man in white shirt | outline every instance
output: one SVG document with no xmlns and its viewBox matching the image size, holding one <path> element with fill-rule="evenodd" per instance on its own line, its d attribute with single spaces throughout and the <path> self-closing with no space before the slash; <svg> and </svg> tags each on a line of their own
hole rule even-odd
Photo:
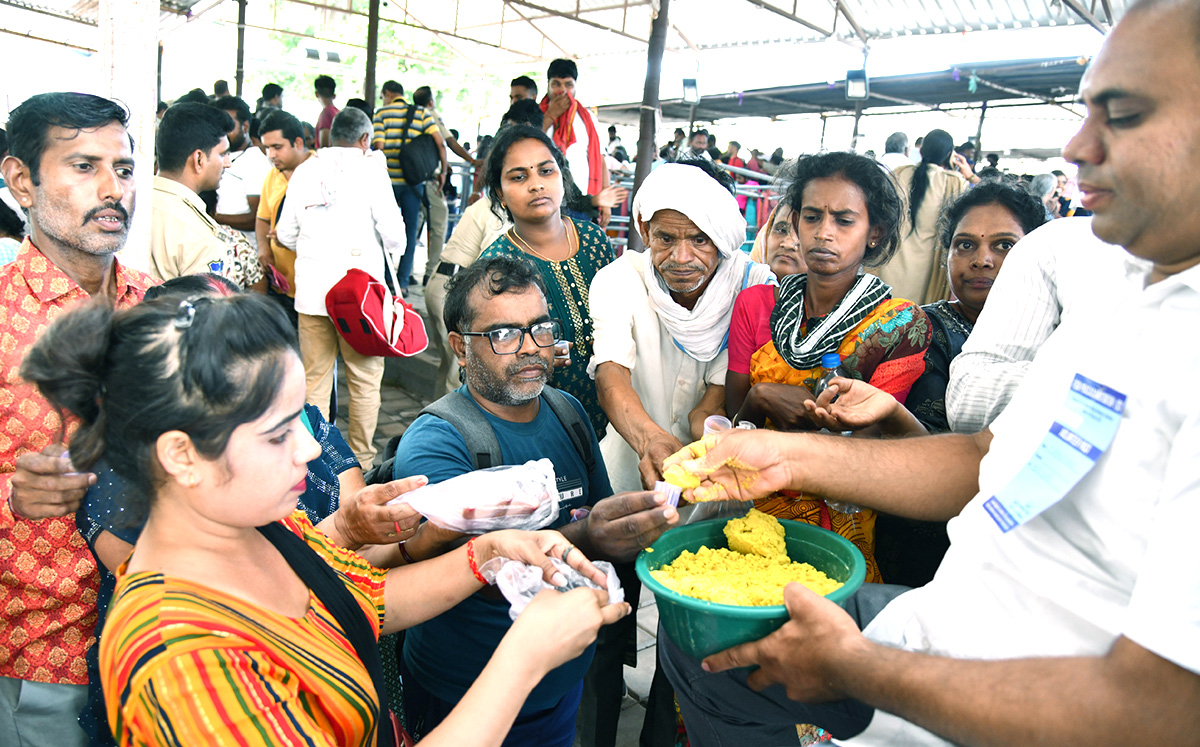
<svg viewBox="0 0 1200 747">
<path fill-rule="evenodd" d="M 909 141 L 906 133 L 897 131 L 891 134 L 885 142 L 885 152 L 877 161 L 891 171 L 895 171 L 898 167 L 912 164 L 912 160 L 909 155 Z"/>
<path fill-rule="evenodd" d="M 659 638 L 692 744 L 795 744 L 794 723 L 828 725 L 837 743 L 846 745 L 1037 744 L 1100 744 L 1121 740 L 1133 724 L 1138 744 L 1195 744 L 1200 730 L 1200 569 L 1192 548 L 1200 511 L 1200 353 L 1179 336 L 1200 323 L 1199 184 L 1171 166 L 1200 159 L 1200 131 L 1193 122 L 1200 105 L 1200 5 L 1182 0 L 1160 0 L 1131 6 L 1091 63 L 1080 89 L 1089 114 L 1063 154 L 1079 166 L 1079 182 L 1098 238 L 1125 247 L 1130 256 L 1112 270 L 1115 292 L 1087 294 L 1042 346 L 1010 404 L 983 433 L 885 441 L 760 432 L 718 438 L 688 470 L 705 477 L 696 497 L 753 496 L 785 486 L 916 518 L 949 519 L 950 550 L 930 585 L 894 597 L 876 616 L 852 603 L 858 619 L 796 584 L 784 590 L 791 620 L 775 634 L 706 658 L 704 667 Z M 1135 361 L 1170 350 L 1169 374 L 1159 382 Z M 851 598 L 887 596 L 888 588 L 876 586 Z M 1170 64 L 1170 79 L 1154 74 Z"/>
<path fill-rule="evenodd" d="M 677 154 L 675 160 L 703 160 L 712 161 L 712 155 L 708 152 L 709 142 L 709 134 L 706 130 L 701 129 L 692 132 L 688 139 L 689 147 Z"/>
<path fill-rule="evenodd" d="M 603 156 L 603 146 L 590 111 L 575 98 L 578 70 L 575 61 L 557 58 L 550 63 L 547 73 L 549 92 L 541 101 L 541 108 L 545 115 L 542 128 L 565 155 L 573 180 L 583 195 L 596 195 L 609 185 L 610 178 Z M 598 223 L 602 227 L 607 226 L 611 215 L 611 208 L 600 207 Z"/>
<path fill-rule="evenodd" d="M 243 100 L 235 96 L 225 96 L 214 102 L 213 106 L 227 113 L 234 122 L 234 128 L 228 133 L 229 145 L 228 157 L 231 162 L 222 175 L 217 191 L 216 221 L 240 231 L 257 252 L 257 243 L 255 233 L 256 215 L 263 184 L 272 166 L 262 150 L 252 144 L 250 134 L 251 110 Z"/>
<path fill-rule="evenodd" d="M 594 324 L 593 356 L 587 369 L 595 380 L 599 401 L 611 422 L 600 446 L 614 491 L 623 492 L 652 488 L 661 477 L 662 460 L 702 433 L 705 417 L 723 411 L 725 378 L 728 362 L 726 344 L 734 299 L 744 287 L 774 279 L 768 266 L 751 262 L 740 248 L 745 238 L 745 221 L 732 194 L 732 180 L 709 161 L 692 164 L 665 164 L 654 170 L 640 186 L 631 208 L 647 252 L 627 252 L 597 273 L 589 289 L 589 308 Z M 620 698 L 621 672 L 619 665 L 623 638 L 618 628 L 601 634 L 596 663 L 586 682 L 581 718 L 584 746 L 610 744 L 587 732 L 606 722 Z M 667 688 L 653 684 L 642 734 L 655 742 L 674 729 L 674 707 Z M 621 579 L 631 595 L 640 587 L 635 578 Z"/>
<path fill-rule="evenodd" d="M 726 346 L 733 301 L 742 288 L 774 279 L 767 266 L 750 262 L 740 248 L 745 236 L 745 222 L 726 183 L 719 181 L 712 162 L 662 165 L 646 178 L 635 197 L 632 211 L 648 252 L 627 252 L 597 273 L 590 288 L 589 307 L 594 323 L 594 355 L 588 366 L 610 425 L 601 445 L 614 490 L 620 492 L 650 488 L 661 478 L 662 460 L 701 434 L 705 417 L 723 410 L 725 377 L 728 361 Z"/>
<path fill-rule="evenodd" d="M 1066 318 L 1076 311 L 1076 300 L 1119 291 L 1126 280 L 1118 271 L 1130 255 L 1122 247 L 1106 243 L 1093 234 L 1091 218 L 1072 218 L 1051 221 L 1026 236 L 1010 251 L 1001 274 L 988 297 L 987 304 L 959 355 L 952 361 L 946 395 L 947 416 L 953 432 L 974 433 L 986 428 L 1003 410 L 1016 391 L 1039 348 Z"/>
<path fill-rule="evenodd" d="M 394 259 L 405 252 L 405 230 L 402 214 L 394 199 L 384 159 L 371 151 L 372 121 L 358 109 L 349 106 L 334 117 L 331 129 L 331 146 L 321 149 L 320 157 L 307 160 L 294 171 L 276 230 L 277 241 L 295 250 L 295 308 L 298 313 L 300 352 L 305 367 L 308 403 L 328 410 L 335 361 L 340 351 L 345 364 L 349 396 L 349 423 L 346 431 L 347 441 L 365 470 L 370 467 L 376 453 L 373 442 L 380 406 L 380 389 L 386 359 L 361 355 L 342 338 L 326 311 L 325 295 L 351 269 L 360 269 L 379 281 L 384 279 L 385 251 Z M 335 413 L 323 412 L 330 421 Z"/>
</svg>

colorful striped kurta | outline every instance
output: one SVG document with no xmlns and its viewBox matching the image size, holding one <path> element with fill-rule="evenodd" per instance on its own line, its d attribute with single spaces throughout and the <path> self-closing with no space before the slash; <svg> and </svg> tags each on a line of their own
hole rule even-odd
<svg viewBox="0 0 1200 747">
<path fill-rule="evenodd" d="M 100 668 L 110 724 L 120 745 L 371 745 L 375 743 L 378 699 L 367 671 L 331 615 L 315 596 L 310 596 L 309 611 L 299 619 L 262 609 L 244 599 L 186 580 L 149 572 L 126 573 L 122 566 L 101 643 Z M 299 510 L 283 522 L 339 571 L 378 635 L 384 612 L 384 573 L 355 554 L 335 546 Z"/>
</svg>

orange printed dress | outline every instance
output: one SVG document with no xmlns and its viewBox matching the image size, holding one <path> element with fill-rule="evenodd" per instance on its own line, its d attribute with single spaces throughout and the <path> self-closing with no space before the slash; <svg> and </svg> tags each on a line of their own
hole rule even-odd
<svg viewBox="0 0 1200 747">
<path fill-rule="evenodd" d="M 291 618 L 262 609 L 237 597 L 189 581 L 150 572 L 127 573 L 124 566 L 119 570 L 112 606 L 101 638 L 100 669 L 109 722 L 119 745 L 317 745 L 366 746 L 375 744 L 379 701 L 366 668 L 328 610 L 310 593 L 310 608 L 303 618 Z M 355 554 L 335 546 L 313 526 L 301 510 L 282 521 L 339 572 L 378 636 L 384 612 L 384 573 Z"/>
<path fill-rule="evenodd" d="M 924 371 L 924 354 L 930 339 L 930 324 L 920 307 L 904 299 L 892 299 L 888 287 L 872 275 L 861 276 L 867 289 L 854 288 L 842 304 L 848 303 L 852 293 L 861 307 L 857 312 L 842 315 L 843 324 L 827 324 L 829 317 L 807 319 L 802 312 L 805 275 L 785 277 L 779 286 L 753 286 L 743 291 L 736 299 L 732 314 L 729 342 L 729 370 L 749 375 L 751 383 L 778 383 L 802 386 L 813 389 L 823 372 L 821 365 L 793 368 L 778 345 L 795 346 L 797 339 L 810 343 L 809 332 L 823 329 L 837 337 L 826 342 L 824 347 L 842 356 L 842 367 L 851 378 L 862 380 L 892 395 L 902 404 L 912 386 Z M 822 498 L 785 491 L 756 500 L 756 508 L 779 518 L 790 519 L 828 528 L 853 542 L 862 552 L 867 563 L 867 582 L 882 581 L 874 556 L 875 512 L 867 509 L 850 515 L 832 509 Z M 829 316 L 846 311 L 839 306 Z M 792 308 L 779 307 L 780 302 Z"/>
</svg>

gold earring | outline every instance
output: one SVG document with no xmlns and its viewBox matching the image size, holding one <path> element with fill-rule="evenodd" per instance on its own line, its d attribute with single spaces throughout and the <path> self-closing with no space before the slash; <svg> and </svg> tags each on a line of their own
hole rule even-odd
<svg viewBox="0 0 1200 747">
<path fill-rule="evenodd" d="M 187 485 L 191 488 L 195 487 L 199 484 L 199 480 L 197 476 L 193 473 L 189 473 Z"/>
</svg>

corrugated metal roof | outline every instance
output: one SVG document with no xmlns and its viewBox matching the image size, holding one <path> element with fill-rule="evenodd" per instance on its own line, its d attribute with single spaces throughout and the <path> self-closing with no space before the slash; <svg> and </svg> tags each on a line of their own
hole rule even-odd
<svg viewBox="0 0 1200 747">
<path fill-rule="evenodd" d="M 100 8 L 100 0 L 0 0 L 0 31 L 61 45 L 92 51 L 96 50 Z M 225 0 L 160 0 L 160 37 L 182 24 L 195 15 L 204 13 L 220 4 Z"/>
<path fill-rule="evenodd" d="M 1030 60 L 976 63 L 952 66 L 944 71 L 874 78 L 870 80 L 870 97 L 862 102 L 863 111 L 901 106 L 934 109 L 950 105 L 1024 101 L 1059 104 L 1067 104 L 1074 100 L 1087 60 L 1083 58 L 1050 58 Z M 685 122 L 693 119 L 706 122 L 735 117 L 773 117 L 802 113 L 852 113 L 856 103 L 846 99 L 845 80 L 752 90 L 702 97 L 692 118 L 691 105 L 679 100 L 665 100 L 661 105 L 664 120 Z M 640 102 L 597 107 L 601 121 L 636 123 Z"/>
<path fill-rule="evenodd" d="M 670 0 L 667 49 L 700 51 L 746 45 L 774 45 L 832 38 L 867 47 L 874 40 L 900 36 L 1063 25 L 1092 24 L 1103 31 L 1120 17 L 1131 0 Z M 659 0 L 390 0 L 381 11 L 381 23 L 412 29 L 413 33 L 442 41 L 464 60 L 478 67 L 548 60 L 557 57 L 584 58 L 617 54 L 643 54 Z M 0 0 L 0 30 L 86 47 L 99 17 L 99 0 Z M 315 12 L 334 18 L 338 13 L 365 16 L 369 0 L 291 0 L 278 9 L 275 25 L 280 32 L 298 31 Z M 224 0 L 160 0 L 165 31 L 220 4 Z"/>
<path fill-rule="evenodd" d="M 803 42 L 832 38 L 862 46 L 878 39 L 945 33 L 1090 24 L 1103 32 L 1117 21 L 1132 0 L 847 0 L 670 0 L 668 49 L 701 51 L 736 46 Z M 563 56 L 579 58 L 644 51 L 652 19 L 659 5 L 658 0 L 443 0 L 439 3 L 408 2 L 402 9 L 406 22 L 433 29 L 469 46 L 474 44 L 493 51 L 483 53 L 489 62 L 502 62 L 495 52 L 509 53 L 511 62 L 531 58 L 542 60 Z M 395 3 L 384 16 L 398 14 Z"/>
</svg>

